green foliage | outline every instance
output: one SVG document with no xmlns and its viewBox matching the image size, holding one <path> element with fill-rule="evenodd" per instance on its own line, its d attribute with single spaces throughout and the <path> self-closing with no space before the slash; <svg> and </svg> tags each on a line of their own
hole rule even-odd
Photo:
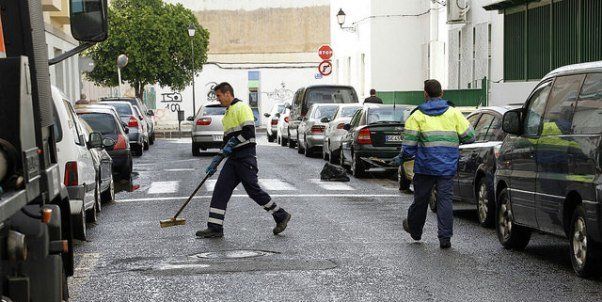
<svg viewBox="0 0 602 302">
<path fill-rule="evenodd" d="M 108 86 L 118 86 L 116 60 L 119 54 L 126 54 L 129 59 L 128 65 L 122 69 L 122 80 L 130 83 L 136 88 L 136 95 L 141 96 L 144 85 L 158 83 L 162 86 L 168 86 L 176 90 L 181 90 L 193 80 L 191 40 L 194 39 L 194 58 L 195 72 L 202 71 L 202 65 L 206 62 L 209 37 L 209 32 L 200 26 L 193 12 L 179 4 L 175 5 L 165 3 L 161 0 L 113 0 L 109 9 L 109 36 L 107 40 L 96 45 L 85 53 L 92 58 L 95 64 L 94 69 L 86 74 L 87 78 L 99 85 Z M 188 36 L 187 28 L 193 23 L 197 29 L 195 35 L 192 39 Z"/>
</svg>

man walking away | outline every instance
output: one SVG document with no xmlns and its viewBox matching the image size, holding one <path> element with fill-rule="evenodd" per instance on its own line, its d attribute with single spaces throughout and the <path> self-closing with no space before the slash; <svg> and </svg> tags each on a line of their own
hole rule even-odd
<svg viewBox="0 0 602 302">
<path fill-rule="evenodd" d="M 364 104 L 369 103 L 383 104 L 383 100 L 376 96 L 376 91 L 375 89 L 371 89 L 370 92 L 370 97 L 369 97 L 364 100 Z"/>
<path fill-rule="evenodd" d="M 197 236 L 203 238 L 218 238 L 223 237 L 223 225 L 227 204 L 237 184 L 242 183 L 248 195 L 268 212 L 272 214 L 276 222 L 276 226 L 272 231 L 276 235 L 285 230 L 290 219 L 291 215 L 277 205 L 266 192 L 259 187 L 257 174 L 258 170 L 256 152 L 254 117 L 252 109 L 246 104 L 240 100 L 235 98 L 232 86 L 225 82 L 214 87 L 215 94 L 222 106 L 228 107 L 222 120 L 224 131 L 224 139 L 225 145 L 222 150 L 223 155 L 228 157 L 220 173 L 213 192 L 207 223 L 208 228 L 197 232 Z M 216 155 L 206 170 L 206 174 L 214 174 L 221 160 L 221 155 Z"/>
<path fill-rule="evenodd" d="M 409 117 L 405 124 L 404 136 L 401 155 L 395 158 L 395 163 L 399 165 L 405 160 L 415 158 L 414 173 L 414 200 L 408 210 L 408 216 L 403 222 L 403 229 L 409 233 L 414 240 L 420 241 L 427 214 L 428 203 L 433 187 L 437 185 L 437 206 L 438 236 L 441 249 L 451 248 L 451 238 L 453 234 L 453 209 L 452 200 L 453 192 L 452 179 L 456 173 L 459 155 L 459 144 L 474 142 L 475 134 L 470 124 L 460 111 L 450 105 L 450 103 L 442 99 L 443 93 L 440 83 L 436 80 L 426 80 L 424 86 L 426 102 L 419 106 L 417 110 Z"/>
</svg>

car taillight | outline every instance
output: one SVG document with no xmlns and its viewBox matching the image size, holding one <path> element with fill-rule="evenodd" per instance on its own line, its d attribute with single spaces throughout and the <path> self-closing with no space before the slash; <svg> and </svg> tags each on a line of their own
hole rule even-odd
<svg viewBox="0 0 602 302">
<path fill-rule="evenodd" d="M 312 134 L 320 134 L 324 132 L 325 128 L 325 126 L 321 125 L 316 125 L 312 126 L 310 131 L 311 131 Z"/>
<path fill-rule="evenodd" d="M 288 116 L 284 118 L 284 122 L 287 123 L 289 123 L 289 117 Z"/>
<path fill-rule="evenodd" d="M 202 118 L 201 118 L 196 121 L 196 125 L 205 126 L 210 125 L 212 121 L 213 120 L 209 117 L 204 117 Z"/>
<path fill-rule="evenodd" d="M 272 119 L 271 121 L 271 125 L 274 126 L 278 124 L 278 120 L 276 119 Z"/>
<path fill-rule="evenodd" d="M 136 129 L 139 125 L 138 120 L 136 117 L 132 116 L 131 116 L 128 123 L 128 127 L 136 127 Z"/>
<path fill-rule="evenodd" d="M 368 128 L 364 128 L 359 131 L 357 138 L 357 142 L 360 144 L 372 144 L 371 138 L 370 135 L 370 131 Z"/>
<path fill-rule="evenodd" d="M 77 186 L 78 184 L 78 169 L 77 162 L 67 162 L 65 166 L 65 170 L 64 181 L 65 186 Z"/>
<path fill-rule="evenodd" d="M 113 148 L 113 150 L 125 150 L 127 147 L 126 141 L 124 137 L 120 134 L 119 134 L 117 138 L 117 141 Z"/>
<path fill-rule="evenodd" d="M 337 129 L 344 129 L 345 123 L 339 123 L 336 128 Z"/>
</svg>

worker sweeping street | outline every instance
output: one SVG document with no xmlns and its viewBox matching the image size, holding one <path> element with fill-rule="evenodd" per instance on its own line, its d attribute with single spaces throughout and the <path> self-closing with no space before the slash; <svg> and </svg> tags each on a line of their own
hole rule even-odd
<svg viewBox="0 0 602 302">
<path fill-rule="evenodd" d="M 221 170 L 212 195 L 206 229 L 198 231 L 196 235 L 202 238 L 218 238 L 223 237 L 223 227 L 227 205 L 235 188 L 241 182 L 249 196 L 266 211 L 272 214 L 277 223 L 272 232 L 276 235 L 285 230 L 290 219 L 291 215 L 277 205 L 266 192 L 261 189 L 258 183 L 258 167 L 257 163 L 254 118 L 252 110 L 247 104 L 234 97 L 234 92 L 232 86 L 225 82 L 215 86 L 214 91 L 221 105 L 228 108 L 222 120 L 224 131 L 224 140 L 225 144 L 220 155 L 215 156 L 206 170 L 207 175 L 214 175 L 224 155 L 227 158 Z"/>
</svg>

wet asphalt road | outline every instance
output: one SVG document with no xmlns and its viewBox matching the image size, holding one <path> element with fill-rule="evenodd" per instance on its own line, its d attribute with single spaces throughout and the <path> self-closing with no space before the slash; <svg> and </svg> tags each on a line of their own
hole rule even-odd
<svg viewBox="0 0 602 302">
<path fill-rule="evenodd" d="M 143 156 L 135 160 L 139 190 L 117 193 L 117 202 L 103 206 L 98 224 L 89 227 L 88 242 L 76 244 L 76 275 L 70 279 L 71 301 L 602 301 L 602 280 L 584 280 L 574 276 L 568 256 L 568 243 L 563 239 L 535 233 L 525 252 L 505 251 L 498 242 L 494 230 L 479 228 L 474 211 L 455 210 L 453 246 L 450 250 L 440 250 L 436 234 L 436 216 L 429 212 L 422 242 L 416 243 L 402 230 L 401 220 L 411 201 L 411 196 L 399 193 L 393 179 L 352 179 L 349 183 L 331 185 L 315 183 L 324 161 L 317 158 L 305 158 L 294 150 L 267 143 L 262 136 L 258 147 L 259 177 L 275 201 L 294 215 L 282 237 L 271 234 L 274 223 L 270 215 L 246 196 L 242 185 L 235 192 L 227 211 L 224 239 L 195 239 L 194 232 L 205 226 L 212 185 L 203 188 L 182 215 L 187 219 L 187 225 L 163 229 L 159 228 L 159 220 L 171 217 L 189 193 L 193 191 L 211 158 L 211 154 L 198 158 L 191 157 L 190 140 L 160 140 Z M 257 255 L 236 250 L 256 251 Z"/>
</svg>

